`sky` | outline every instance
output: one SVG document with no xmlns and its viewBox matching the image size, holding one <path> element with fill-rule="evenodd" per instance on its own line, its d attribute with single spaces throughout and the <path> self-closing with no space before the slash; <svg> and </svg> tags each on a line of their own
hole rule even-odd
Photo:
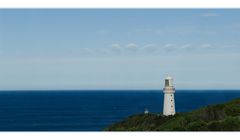
<svg viewBox="0 0 240 140">
<path fill-rule="evenodd" d="M 123 90 L 132 89 L 162 89 L 164 85 L 164 79 L 167 75 L 174 77 L 174 84 L 176 89 L 240 89 L 240 9 L 0 9 L 0 90 L 78 90 L 119 89 Z"/>
</svg>

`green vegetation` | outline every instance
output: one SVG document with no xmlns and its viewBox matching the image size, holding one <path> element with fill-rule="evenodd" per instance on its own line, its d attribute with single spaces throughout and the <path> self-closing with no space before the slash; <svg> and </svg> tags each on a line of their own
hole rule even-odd
<svg viewBox="0 0 240 140">
<path fill-rule="evenodd" d="M 164 116 L 156 114 L 139 114 L 131 116 L 125 120 L 112 125 L 104 130 L 107 131 L 240 131 L 240 98 L 224 104 L 219 104 L 211 106 L 207 106 L 197 110 L 191 112 L 185 113 L 179 113 L 173 116 Z"/>
</svg>

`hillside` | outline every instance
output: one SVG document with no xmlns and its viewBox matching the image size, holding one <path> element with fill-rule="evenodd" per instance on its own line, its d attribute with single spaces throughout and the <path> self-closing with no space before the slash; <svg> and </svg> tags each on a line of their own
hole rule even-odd
<svg viewBox="0 0 240 140">
<path fill-rule="evenodd" d="M 240 98 L 239 98 L 232 101 L 222 104 L 213 105 L 204 107 L 187 113 L 179 113 L 173 116 L 168 116 L 168 117 L 156 114 L 139 114 L 131 116 L 125 120 L 112 125 L 105 129 L 105 131 L 240 131 Z"/>
</svg>

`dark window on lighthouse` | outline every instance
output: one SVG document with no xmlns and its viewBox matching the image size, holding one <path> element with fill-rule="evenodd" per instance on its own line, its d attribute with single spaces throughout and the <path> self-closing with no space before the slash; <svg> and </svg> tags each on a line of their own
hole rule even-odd
<svg viewBox="0 0 240 140">
<path fill-rule="evenodd" d="M 169 86 L 169 80 L 165 80 L 165 86 Z"/>
</svg>

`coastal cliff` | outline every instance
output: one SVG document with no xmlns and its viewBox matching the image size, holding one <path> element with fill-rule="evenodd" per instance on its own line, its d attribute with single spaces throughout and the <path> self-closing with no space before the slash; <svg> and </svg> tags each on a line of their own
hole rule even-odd
<svg viewBox="0 0 240 140">
<path fill-rule="evenodd" d="M 164 116 L 157 114 L 138 114 L 131 116 L 124 120 L 112 125 L 105 129 L 105 131 L 240 131 L 240 98 L 239 98 L 226 103 L 208 106 L 190 112 L 184 113 L 178 113 L 173 116 Z"/>
</svg>

